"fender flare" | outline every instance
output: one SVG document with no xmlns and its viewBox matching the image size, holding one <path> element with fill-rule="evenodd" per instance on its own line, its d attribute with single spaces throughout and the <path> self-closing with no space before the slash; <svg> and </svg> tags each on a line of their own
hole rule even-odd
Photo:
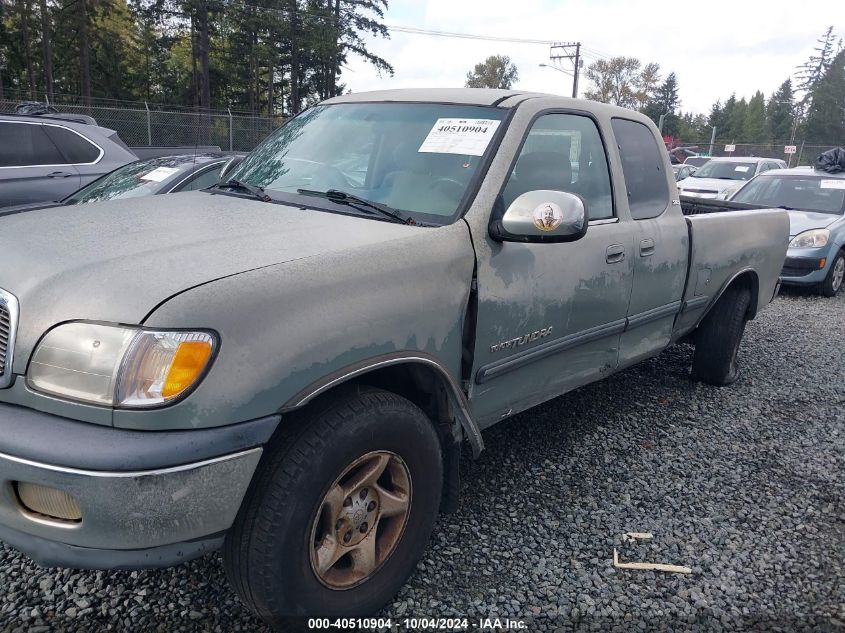
<svg viewBox="0 0 845 633">
<path fill-rule="evenodd" d="M 484 449 L 484 444 L 479 426 L 471 415 L 468 401 L 459 384 L 446 367 L 436 358 L 424 352 L 400 352 L 382 355 L 354 363 L 333 372 L 313 382 L 289 399 L 281 409 L 282 413 L 298 409 L 306 405 L 317 396 L 354 378 L 389 366 L 405 364 L 420 364 L 434 370 L 449 397 L 450 404 L 472 449 L 473 457 L 477 458 Z"/>
</svg>

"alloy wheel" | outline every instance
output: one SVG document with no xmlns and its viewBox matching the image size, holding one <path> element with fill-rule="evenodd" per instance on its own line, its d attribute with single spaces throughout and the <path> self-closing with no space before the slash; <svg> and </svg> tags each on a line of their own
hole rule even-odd
<svg viewBox="0 0 845 633">
<path fill-rule="evenodd" d="M 359 458 L 346 468 L 325 494 L 312 524 L 310 544 L 310 558 L 312 570 L 321 583 L 332 589 L 349 589 L 367 580 L 381 567 L 394 551 L 404 532 L 411 506 L 412 487 L 408 468 L 400 456 L 388 451 L 373 451 Z"/>
</svg>

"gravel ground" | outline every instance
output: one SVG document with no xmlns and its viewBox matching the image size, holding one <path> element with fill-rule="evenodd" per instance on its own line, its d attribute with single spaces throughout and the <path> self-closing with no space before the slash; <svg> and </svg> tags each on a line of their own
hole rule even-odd
<svg viewBox="0 0 845 633">
<path fill-rule="evenodd" d="M 484 433 L 488 449 L 480 461 L 464 464 L 460 512 L 440 519 L 432 544 L 414 576 L 382 615 L 400 618 L 411 616 L 524 619 L 529 630 L 798 630 L 845 631 L 845 365 L 845 295 L 826 300 L 800 291 L 787 291 L 749 325 L 741 353 L 742 379 L 724 390 L 691 383 L 686 377 L 693 350 L 681 345 L 648 362 L 511 419 Z M 131 573 L 79 572 L 40 569 L 0 543 L 0 631 L 265 631 L 228 590 L 219 559 L 214 555 L 167 571 Z M 616 546 L 622 560 L 675 563 L 692 567 L 691 575 L 616 570 L 610 562 Z M 623 531 L 653 531 L 654 541 L 633 545 L 623 543 Z"/>
</svg>

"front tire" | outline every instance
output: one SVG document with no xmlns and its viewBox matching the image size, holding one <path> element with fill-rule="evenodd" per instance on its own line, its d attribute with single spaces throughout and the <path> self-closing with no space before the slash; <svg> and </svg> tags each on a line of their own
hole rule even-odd
<svg viewBox="0 0 845 633">
<path fill-rule="evenodd" d="M 243 602 L 269 625 L 279 630 L 289 627 L 291 617 L 360 617 L 373 615 L 394 596 L 414 570 L 426 547 L 438 513 L 443 480 L 441 446 L 434 426 L 418 407 L 394 393 L 363 387 L 353 387 L 320 402 L 283 432 L 269 448 L 224 545 L 224 562 L 228 579 Z"/>
<path fill-rule="evenodd" d="M 836 295 L 842 287 L 845 279 L 845 254 L 841 250 L 835 257 L 827 276 L 820 286 L 820 291 L 823 296 L 832 297 Z"/>
<path fill-rule="evenodd" d="M 741 286 L 732 286 L 727 289 L 704 319 L 696 332 L 696 343 L 691 376 L 695 380 L 718 386 L 725 386 L 735 381 L 738 376 L 737 355 L 747 320 L 747 314 L 751 299 L 749 290 Z"/>
</svg>

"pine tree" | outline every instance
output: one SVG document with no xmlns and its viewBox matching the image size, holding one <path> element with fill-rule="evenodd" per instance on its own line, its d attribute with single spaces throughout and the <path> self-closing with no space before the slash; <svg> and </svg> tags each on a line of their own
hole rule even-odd
<svg viewBox="0 0 845 633">
<path fill-rule="evenodd" d="M 679 117 L 674 113 L 680 107 L 680 100 L 678 94 L 678 84 L 676 74 L 671 72 L 657 90 L 644 109 L 643 112 L 659 125 L 660 116 L 664 114 L 663 134 L 673 136 L 677 135 L 680 129 Z"/>
<path fill-rule="evenodd" d="M 792 139 L 792 129 L 795 118 L 792 82 L 788 77 L 772 95 L 766 106 L 766 128 L 768 140 L 772 142 L 781 142 Z"/>
<path fill-rule="evenodd" d="M 744 97 L 738 101 L 733 93 L 726 103 L 725 110 L 727 128 L 725 131 L 725 136 L 732 141 L 741 142 L 744 140 L 747 103 Z"/>
<path fill-rule="evenodd" d="M 764 94 L 760 91 L 757 91 L 748 102 L 745 115 L 742 141 L 750 143 L 761 143 L 765 141 L 766 135 L 766 123 L 765 100 Z"/>
<path fill-rule="evenodd" d="M 721 103 L 721 101 L 717 101 L 711 108 L 710 114 L 708 118 L 708 124 L 711 129 L 715 127 L 717 134 L 724 134 L 727 130 L 727 118 L 724 107 Z"/>
<path fill-rule="evenodd" d="M 836 52 L 835 48 L 836 36 L 833 31 L 834 26 L 830 26 L 818 40 L 814 52 L 805 63 L 800 66 L 796 74 L 797 86 L 797 91 L 803 95 L 800 101 L 802 108 L 809 106 L 812 91 L 818 82 L 825 73 L 832 59 Z"/>
<path fill-rule="evenodd" d="M 834 57 L 823 75 L 813 88 L 811 96 L 811 104 L 808 110 L 805 128 L 806 140 L 810 142 L 831 145 L 845 145 L 845 49 Z"/>
</svg>

